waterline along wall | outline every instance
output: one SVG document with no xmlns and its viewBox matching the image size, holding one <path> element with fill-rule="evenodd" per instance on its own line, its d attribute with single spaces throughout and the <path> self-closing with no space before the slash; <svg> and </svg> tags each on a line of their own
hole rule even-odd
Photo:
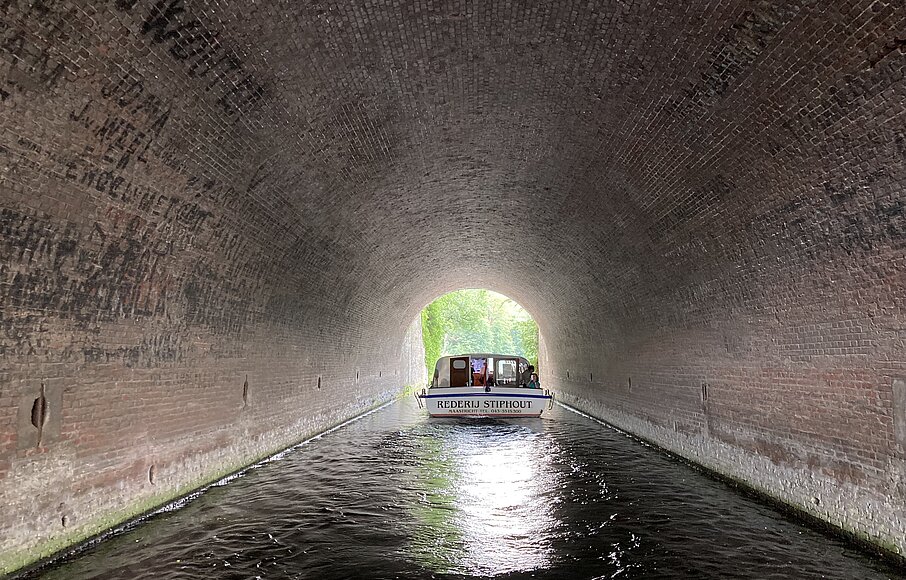
<svg viewBox="0 0 906 580">
<path fill-rule="evenodd" d="M 6 570 L 348 417 L 419 382 L 408 324 L 432 298 L 462 287 L 488 288 L 514 298 L 534 316 L 542 334 L 542 380 L 577 406 L 893 550 L 903 552 L 906 516 L 906 133 L 901 125 L 906 104 L 906 4 L 869 0 L 643 3 L 378 3 L 257 3 L 204 0 L 111 0 L 90 3 L 0 0 L 0 506 L 0 569 Z"/>
</svg>

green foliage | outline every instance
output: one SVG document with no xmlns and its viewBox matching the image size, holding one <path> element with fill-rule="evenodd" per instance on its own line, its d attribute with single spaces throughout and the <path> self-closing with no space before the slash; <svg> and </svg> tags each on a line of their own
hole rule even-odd
<svg viewBox="0 0 906 580">
<path fill-rule="evenodd" d="M 443 317 L 444 309 L 440 303 L 440 298 L 430 304 L 422 310 L 421 315 L 424 347 L 429 380 L 434 370 L 433 365 L 439 357 L 440 359 L 444 335 L 444 322 Z"/>
<path fill-rule="evenodd" d="M 537 324 L 531 319 L 516 322 L 515 327 L 521 343 L 521 352 L 529 361 L 533 365 L 538 368 L 539 335 Z"/>
<path fill-rule="evenodd" d="M 468 289 L 449 293 L 440 297 L 423 309 L 421 316 L 427 368 L 430 376 L 433 372 L 435 362 L 439 357 L 469 352 L 484 352 L 522 355 L 537 367 L 538 349 L 538 328 L 531 316 L 514 301 L 502 295 L 486 290 Z"/>
</svg>

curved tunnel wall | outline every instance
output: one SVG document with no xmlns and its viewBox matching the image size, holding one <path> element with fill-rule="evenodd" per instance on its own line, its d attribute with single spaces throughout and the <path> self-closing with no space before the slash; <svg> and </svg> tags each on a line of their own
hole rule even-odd
<svg viewBox="0 0 906 580">
<path fill-rule="evenodd" d="M 462 2 L 368 7 L 335 3 L 116 0 L 88 5 L 9 0 L 0 3 L 0 203 L 2 326 L 0 341 L 0 499 L 5 507 L 0 545 L 8 568 L 389 398 L 405 383 L 413 338 L 406 325 L 431 298 L 464 286 L 489 288 L 511 296 L 530 310 L 542 329 L 544 380 L 573 404 L 893 549 L 904 550 L 906 419 L 904 129 L 904 8 L 880 2 L 685 2 L 678 5 Z"/>
</svg>

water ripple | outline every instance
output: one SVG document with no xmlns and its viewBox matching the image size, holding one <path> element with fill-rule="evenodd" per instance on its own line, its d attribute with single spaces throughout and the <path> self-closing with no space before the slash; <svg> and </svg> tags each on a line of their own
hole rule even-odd
<svg viewBox="0 0 906 580">
<path fill-rule="evenodd" d="M 214 486 L 179 509 L 163 511 L 127 531 L 29 575 L 48 579 L 219 578 L 228 579 L 435 578 L 440 579 L 493 578 L 893 578 L 903 574 L 835 539 L 820 534 L 587 417 L 557 407 L 542 420 L 429 420 L 409 401 L 401 401 L 268 461 L 223 486 Z"/>
</svg>

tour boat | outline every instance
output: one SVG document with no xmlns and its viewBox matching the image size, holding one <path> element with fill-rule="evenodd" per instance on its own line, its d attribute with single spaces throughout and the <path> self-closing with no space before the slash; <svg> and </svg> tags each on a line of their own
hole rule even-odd
<svg viewBox="0 0 906 580">
<path fill-rule="evenodd" d="M 424 406 L 431 417 L 540 417 L 543 411 L 552 406 L 553 398 L 549 391 L 541 389 L 535 381 L 529 381 L 527 376 L 529 364 L 525 358 L 513 355 L 489 354 L 464 354 L 442 357 L 437 361 L 430 387 L 415 394 L 420 406 Z"/>
</svg>

